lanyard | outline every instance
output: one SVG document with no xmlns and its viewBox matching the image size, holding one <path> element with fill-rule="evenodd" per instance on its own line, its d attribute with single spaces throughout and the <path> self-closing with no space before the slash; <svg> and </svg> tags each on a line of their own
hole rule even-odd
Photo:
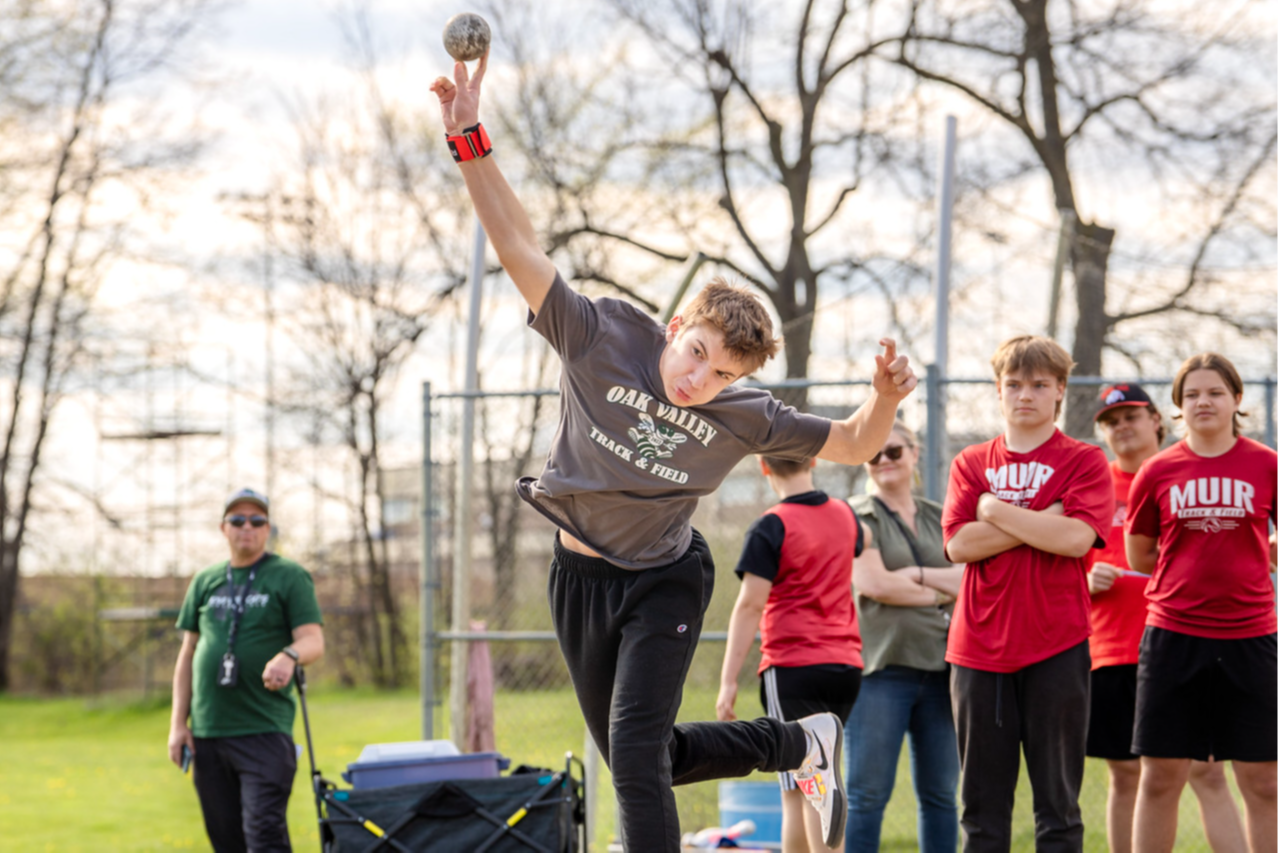
<svg viewBox="0 0 1279 853">
<path fill-rule="evenodd" d="M 256 575 L 256 571 L 269 554 L 265 553 L 249 567 L 249 577 L 242 591 L 234 585 L 232 568 L 229 560 L 226 567 L 227 583 L 232 595 L 232 619 L 227 638 L 227 653 L 232 654 L 238 631 L 238 627 L 242 616 L 246 609 L 246 602 Z"/>
</svg>

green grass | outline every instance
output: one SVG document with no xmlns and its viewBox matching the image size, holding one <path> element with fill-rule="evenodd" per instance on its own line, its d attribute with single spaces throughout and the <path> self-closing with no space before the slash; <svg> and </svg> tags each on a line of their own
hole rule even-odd
<svg viewBox="0 0 1279 853">
<path fill-rule="evenodd" d="M 208 850 L 192 782 L 168 762 L 165 747 L 168 725 L 168 701 L 130 702 L 115 700 L 0 698 L 0 848 L 40 851 L 95 851 Z M 318 765 L 334 781 L 366 744 L 418 739 L 420 719 L 416 692 L 381 693 L 312 687 L 311 716 Z M 561 767 L 565 751 L 582 752 L 585 731 L 570 691 L 500 694 L 496 703 L 498 750 L 520 763 Z M 896 792 L 885 819 L 882 849 L 915 850 L 913 797 L 910 790 L 908 759 L 903 753 Z M 1105 767 L 1090 759 L 1081 801 L 1087 830 L 1085 850 L 1104 850 Z M 304 755 L 289 810 L 290 829 L 296 850 L 316 850 L 318 838 L 306 760 Z M 676 789 L 685 831 L 717 823 L 717 782 Z M 1030 790 L 1023 774 L 1016 804 L 1014 850 L 1034 849 Z M 1178 850 L 1206 850 L 1193 797 L 1188 790 L 1183 797 Z M 607 770 L 600 779 L 599 823 L 593 849 L 600 851 L 614 824 Z M 712 719 L 714 692 L 689 690 L 680 719 Z M 301 744 L 304 740 L 300 714 L 294 735 Z M 742 710 L 752 712 L 748 698 Z"/>
</svg>

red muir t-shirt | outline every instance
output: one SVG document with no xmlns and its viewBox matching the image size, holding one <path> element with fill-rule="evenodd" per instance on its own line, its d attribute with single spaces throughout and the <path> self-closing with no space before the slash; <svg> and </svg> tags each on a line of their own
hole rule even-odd
<svg viewBox="0 0 1279 853">
<path fill-rule="evenodd" d="M 1125 575 L 1116 579 L 1111 589 L 1091 595 L 1091 625 L 1090 650 L 1093 670 L 1108 666 L 1137 664 L 1139 646 L 1146 622 L 1146 603 L 1145 591 L 1149 577 Z M 1107 563 L 1124 570 L 1129 569 L 1124 542 L 1124 523 L 1126 518 L 1129 490 L 1136 474 L 1123 471 L 1113 460 L 1110 464 L 1110 473 L 1114 485 L 1115 511 L 1104 549 L 1090 551 L 1086 561 L 1089 568 L 1097 562 Z"/>
<path fill-rule="evenodd" d="M 1205 638 L 1240 639 L 1276 633 L 1275 592 L 1269 577 L 1268 521 L 1276 518 L 1277 455 L 1272 449 L 1242 436 L 1225 455 L 1209 458 L 1199 456 L 1181 441 L 1145 462 L 1131 487 L 1127 533 L 1158 538 L 1159 556 L 1147 589 L 1149 625 Z"/>
<path fill-rule="evenodd" d="M 967 565 L 952 621 L 946 658 L 950 663 L 993 672 L 1013 672 L 1075 646 L 1089 637 L 1089 605 L 1084 559 L 1058 555 L 1021 545 Z M 1104 453 L 1100 449 L 1055 431 L 1050 439 L 1030 453 L 1008 451 L 1003 436 L 962 450 L 952 464 L 942 523 L 946 545 L 964 525 L 977 520 L 977 502 L 986 491 L 1015 506 L 1041 511 L 1060 501 L 1067 516 L 1085 521 L 1103 538 L 1111 527 L 1114 509 L 1113 487 Z"/>
</svg>

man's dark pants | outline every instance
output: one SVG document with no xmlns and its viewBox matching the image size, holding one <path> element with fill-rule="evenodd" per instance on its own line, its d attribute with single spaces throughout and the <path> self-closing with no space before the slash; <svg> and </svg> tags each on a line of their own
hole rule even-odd
<svg viewBox="0 0 1279 853">
<path fill-rule="evenodd" d="M 1036 848 L 1041 853 L 1082 850 L 1083 824 L 1078 803 L 1083 776 L 1089 707 L 1090 657 L 1087 641 L 1013 673 L 997 673 L 951 665 L 951 691 L 961 766 L 961 825 L 966 853 L 1010 850 L 1014 797 L 1023 748 L 1033 794 Z"/>
<path fill-rule="evenodd" d="M 297 765 L 297 756 L 292 738 L 279 732 L 244 736 L 195 739 L 194 781 L 203 813 L 207 833 L 215 853 L 272 853 L 291 850 L 286 813 Z"/>
<path fill-rule="evenodd" d="M 675 725 L 685 678 L 696 647 L 714 580 L 714 567 L 705 540 L 694 530 L 693 543 L 681 559 L 667 566 L 634 572 L 567 551 L 556 542 L 549 580 L 549 596 L 554 627 L 589 731 L 611 771 L 618 803 L 621 842 L 628 853 L 678 853 L 679 823 L 672 785 L 746 775 L 755 770 L 772 772 L 797 769 L 805 755 L 805 734 L 798 724 L 764 718 L 748 721 Z"/>
</svg>

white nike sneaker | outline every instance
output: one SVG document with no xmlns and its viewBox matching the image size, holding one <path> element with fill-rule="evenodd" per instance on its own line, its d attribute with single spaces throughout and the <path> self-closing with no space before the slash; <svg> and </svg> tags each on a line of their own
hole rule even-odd
<svg viewBox="0 0 1279 853">
<path fill-rule="evenodd" d="M 830 713 L 822 713 L 803 718 L 797 721 L 810 737 L 812 746 L 800 767 L 792 772 L 797 785 L 820 815 L 826 846 L 836 848 L 843 837 L 847 814 L 846 797 L 842 781 L 842 725 L 837 715 Z"/>
</svg>

